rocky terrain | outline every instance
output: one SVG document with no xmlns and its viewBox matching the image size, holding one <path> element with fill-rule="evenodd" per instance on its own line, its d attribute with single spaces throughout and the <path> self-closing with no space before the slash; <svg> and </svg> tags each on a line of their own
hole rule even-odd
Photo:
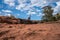
<svg viewBox="0 0 60 40">
<path fill-rule="evenodd" d="M 0 23 L 4 23 L 13 24 L 37 24 L 39 22 L 37 21 L 28 19 L 24 19 L 12 17 L 6 16 L 0 16 Z"/>
<path fill-rule="evenodd" d="M 1 23 L 0 24 L 0 40 L 60 40 L 60 21 L 56 22 L 50 23 L 45 23 L 31 24 L 15 24 L 13 23 L 14 24 L 3 23 L 5 22 Z"/>
</svg>

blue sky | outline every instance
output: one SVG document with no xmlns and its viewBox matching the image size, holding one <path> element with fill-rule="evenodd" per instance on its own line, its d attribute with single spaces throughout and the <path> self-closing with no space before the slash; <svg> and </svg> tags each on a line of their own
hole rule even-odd
<svg viewBox="0 0 60 40">
<path fill-rule="evenodd" d="M 26 19 L 30 16 L 28 15 L 31 15 L 31 20 L 41 20 L 41 19 L 44 14 L 42 12 L 42 7 L 49 5 L 52 6 L 52 7 L 54 10 L 53 14 L 57 14 L 55 13 L 60 12 L 60 7 L 59 9 L 60 5 L 60 0 L 0 0 L 0 16 L 11 16 L 12 15 L 18 18 Z"/>
</svg>

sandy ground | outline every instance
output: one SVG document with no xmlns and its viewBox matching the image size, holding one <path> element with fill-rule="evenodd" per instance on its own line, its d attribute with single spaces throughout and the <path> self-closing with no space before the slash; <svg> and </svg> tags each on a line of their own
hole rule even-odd
<svg viewBox="0 0 60 40">
<path fill-rule="evenodd" d="M 39 24 L 0 24 L 0 40 L 60 40 L 60 23 L 48 23 L 50 24 L 46 23 L 43 23 Z"/>
</svg>

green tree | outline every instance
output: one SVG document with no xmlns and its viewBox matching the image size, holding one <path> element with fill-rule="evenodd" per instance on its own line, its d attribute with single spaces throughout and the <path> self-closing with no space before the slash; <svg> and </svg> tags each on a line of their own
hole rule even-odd
<svg viewBox="0 0 60 40">
<path fill-rule="evenodd" d="M 53 10 L 51 6 L 47 6 L 43 7 L 43 13 L 46 15 L 43 16 L 43 20 L 46 21 L 52 21 L 53 20 L 53 16 L 52 13 L 53 15 Z"/>
<path fill-rule="evenodd" d="M 57 20 L 60 20 L 60 13 L 57 13 L 55 16 Z"/>
</svg>

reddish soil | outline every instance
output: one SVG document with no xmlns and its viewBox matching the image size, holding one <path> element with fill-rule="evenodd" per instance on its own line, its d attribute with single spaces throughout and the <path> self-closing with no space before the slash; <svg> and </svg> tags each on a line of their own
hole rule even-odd
<svg viewBox="0 0 60 40">
<path fill-rule="evenodd" d="M 39 24 L 0 24 L 0 40 L 60 40 L 60 23 L 48 23 L 50 24 L 46 23 L 43 23 Z"/>
</svg>

